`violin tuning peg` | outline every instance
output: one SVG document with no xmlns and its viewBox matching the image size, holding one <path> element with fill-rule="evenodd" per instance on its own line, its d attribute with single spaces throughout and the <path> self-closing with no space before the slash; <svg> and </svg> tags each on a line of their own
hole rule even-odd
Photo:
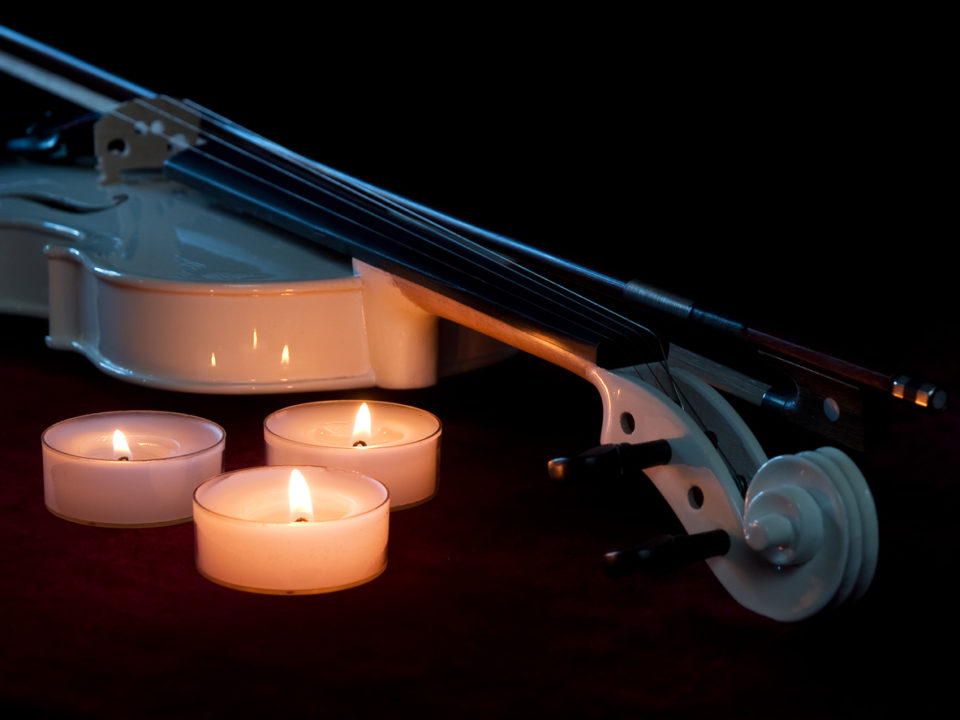
<svg viewBox="0 0 960 720">
<path fill-rule="evenodd" d="M 688 535 L 662 536 L 653 539 L 633 549 L 609 552 L 605 556 L 605 569 L 608 576 L 616 578 L 643 572 L 660 575 L 672 573 L 696 561 L 726 554 L 730 547 L 730 536 L 725 530 L 716 530 Z"/>
<path fill-rule="evenodd" d="M 608 476 L 619 472 L 619 464 L 616 445 L 601 445 L 576 456 L 555 458 L 548 461 L 548 474 L 551 479 L 558 482 L 572 482 L 598 476 Z"/>
<path fill-rule="evenodd" d="M 665 439 L 635 444 L 625 443 L 600 445 L 577 456 L 556 458 L 548 462 L 548 473 L 550 478 L 559 482 L 566 482 L 615 477 L 623 477 L 640 472 L 645 469 L 669 463 L 672 455 L 670 444 Z"/>
</svg>

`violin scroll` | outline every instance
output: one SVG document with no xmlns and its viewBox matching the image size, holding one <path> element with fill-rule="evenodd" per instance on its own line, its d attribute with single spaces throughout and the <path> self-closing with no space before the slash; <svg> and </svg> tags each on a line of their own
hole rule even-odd
<svg viewBox="0 0 960 720">
<path fill-rule="evenodd" d="M 667 444 L 671 452 L 645 464 L 643 471 L 670 506 L 688 534 L 672 538 L 660 538 L 634 549 L 607 554 L 607 573 L 617 576 L 638 572 L 661 572 L 704 559 L 726 590 L 744 607 L 779 621 L 796 621 L 862 596 L 871 583 L 877 563 L 878 541 L 876 508 L 860 469 L 841 451 L 831 447 L 767 460 L 750 430 L 721 396 L 703 382 L 678 370 L 670 373 L 672 388 L 680 403 L 641 379 L 642 369 L 612 371 L 597 370 L 592 380 L 604 399 L 603 441 L 607 449 L 587 455 L 576 462 L 560 462 L 562 468 L 597 467 L 590 458 L 639 456 Z"/>
</svg>

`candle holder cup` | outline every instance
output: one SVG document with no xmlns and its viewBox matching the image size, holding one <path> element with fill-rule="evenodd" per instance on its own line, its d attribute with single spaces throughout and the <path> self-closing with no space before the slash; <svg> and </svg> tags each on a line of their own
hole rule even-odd
<svg viewBox="0 0 960 720">
<path fill-rule="evenodd" d="M 225 432 L 219 425 L 203 418 L 171 412 L 137 411 L 119 411 L 86 415 L 62 421 L 47 428 L 41 437 L 45 504 L 51 513 L 72 522 L 105 527 L 146 527 L 176 524 L 192 520 L 192 493 L 201 482 L 222 472 Z M 122 431 L 126 446 L 122 451 L 116 449 L 114 437 L 117 430 Z"/>
<path fill-rule="evenodd" d="M 267 465 L 310 465 L 350 469 L 378 480 L 388 487 L 393 511 L 425 503 L 436 494 L 438 482 L 439 447 L 442 430 L 440 420 L 434 415 L 422 409 L 400 404 L 375 401 L 335 400 L 308 403 L 287 407 L 269 415 L 264 422 Z M 355 419 L 362 404 L 369 406 L 370 429 L 359 436 L 354 431 Z"/>
<path fill-rule="evenodd" d="M 324 593 L 355 587 L 378 577 L 386 568 L 389 519 L 389 492 L 382 483 L 353 471 L 315 467 L 266 466 L 224 473 L 201 484 L 194 493 L 194 515 L 197 570 L 207 579 L 230 588 L 258 593 L 291 595 Z M 302 517 L 302 511 L 294 507 L 291 498 L 292 470 L 300 474 L 312 502 L 309 517 Z"/>
</svg>

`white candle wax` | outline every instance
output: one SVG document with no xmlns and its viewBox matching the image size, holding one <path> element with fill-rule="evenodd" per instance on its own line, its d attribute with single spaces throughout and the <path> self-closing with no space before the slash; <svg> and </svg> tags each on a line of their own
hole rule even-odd
<svg viewBox="0 0 960 720">
<path fill-rule="evenodd" d="M 120 527 L 154 526 L 190 521 L 193 491 L 203 480 L 221 473 L 225 434 L 219 425 L 201 418 L 176 413 L 143 411 L 121 411 L 92 414 L 69 419 L 51 426 L 42 435 L 45 504 L 51 512 L 65 519 L 86 524 Z M 130 451 L 114 449 L 115 430 L 121 430 Z"/>
<path fill-rule="evenodd" d="M 264 423 L 267 464 L 272 465 L 308 465 L 347 468 L 377 479 L 389 488 L 392 510 L 409 507 L 429 500 L 436 493 L 441 423 L 435 415 L 417 408 L 386 402 L 366 401 L 370 415 L 371 425 L 369 433 L 354 434 L 354 425 L 362 400 L 337 400 L 310 403 L 284 408 L 267 417 Z M 364 446 L 354 446 L 356 440 L 363 440 Z"/>
<path fill-rule="evenodd" d="M 329 592 L 359 585 L 380 575 L 385 570 L 389 519 L 389 493 L 382 483 L 352 471 L 305 466 L 297 469 L 305 480 L 313 510 L 310 518 L 300 522 L 301 511 L 291 509 L 289 494 L 291 466 L 267 466 L 229 472 L 204 482 L 195 492 L 193 509 L 196 537 L 196 561 L 199 572 L 212 581 L 235 589 L 272 594 L 303 594 Z"/>
</svg>

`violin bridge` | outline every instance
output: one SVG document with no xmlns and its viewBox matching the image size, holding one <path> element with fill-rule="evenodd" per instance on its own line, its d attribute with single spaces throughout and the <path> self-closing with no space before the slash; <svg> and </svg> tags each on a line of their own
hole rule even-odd
<svg viewBox="0 0 960 720">
<path fill-rule="evenodd" d="M 122 182 L 126 173 L 150 171 L 159 171 L 169 157 L 186 148 L 197 144 L 199 133 L 199 117 L 181 103 L 165 97 L 157 97 L 148 102 L 141 99 L 136 99 L 118 106 L 102 116 L 95 126 L 94 135 L 95 150 L 102 184 Z"/>
</svg>

